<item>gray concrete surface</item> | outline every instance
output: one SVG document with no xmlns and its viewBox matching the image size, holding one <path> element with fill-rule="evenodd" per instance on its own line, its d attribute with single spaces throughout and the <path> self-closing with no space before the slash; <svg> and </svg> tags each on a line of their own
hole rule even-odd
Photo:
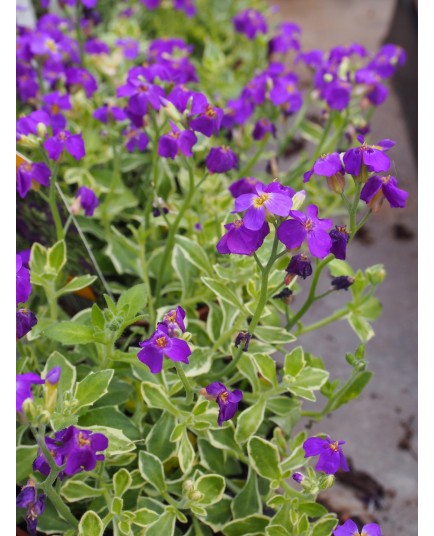
<svg viewBox="0 0 434 536">
<path fill-rule="evenodd" d="M 397 141 L 397 146 L 390 154 L 393 160 L 393 169 L 402 186 L 410 192 L 407 208 L 403 210 L 384 208 L 366 225 L 370 238 L 369 243 L 355 240 L 350 249 L 348 259 L 353 266 L 364 268 L 373 264 L 384 263 L 388 276 L 377 294 L 383 305 L 383 315 L 374 324 L 376 335 L 367 345 L 366 357 L 375 376 L 359 399 L 339 409 L 330 417 L 312 427 L 311 433 L 326 432 L 333 438 L 346 440 L 345 451 L 357 470 L 366 472 L 386 489 L 386 495 L 379 505 L 372 502 L 367 506 L 358 496 L 354 488 L 338 484 L 322 497 L 343 516 L 357 517 L 364 521 L 375 520 L 381 524 L 384 536 L 417 536 L 417 433 L 416 427 L 417 403 L 417 171 L 407 129 L 397 95 L 392 91 L 387 101 L 377 112 L 373 120 L 371 140 L 390 138 Z M 282 0 L 271 2 L 280 6 L 280 19 L 297 22 L 303 29 L 302 43 L 305 48 L 324 48 L 356 41 L 374 50 L 379 47 L 388 31 L 395 4 L 393 0 L 367 0 L 360 2 L 349 0 Z M 345 352 L 354 350 L 359 341 L 345 321 L 341 321 L 299 338 L 305 349 L 323 358 L 333 377 L 345 378 L 350 369 L 345 360 Z M 306 316 L 308 323 L 318 320 L 329 314 L 346 300 L 345 291 L 319 302 L 317 308 Z M 394 226 L 401 223 L 412 237 L 397 239 Z M 322 283 L 325 290 L 329 285 L 325 276 Z"/>
</svg>

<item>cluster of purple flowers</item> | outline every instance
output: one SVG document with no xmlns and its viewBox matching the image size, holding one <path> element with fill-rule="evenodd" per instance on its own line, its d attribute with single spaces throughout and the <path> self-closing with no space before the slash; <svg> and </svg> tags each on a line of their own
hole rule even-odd
<svg viewBox="0 0 434 536">
<path fill-rule="evenodd" d="M 45 509 L 45 504 L 46 498 L 45 494 L 38 494 L 35 484 L 32 480 L 29 480 L 27 484 L 22 488 L 16 499 L 16 508 L 24 508 L 27 510 L 26 517 L 27 529 L 30 536 L 36 536 L 37 520 L 38 516 L 42 515 Z"/>
<path fill-rule="evenodd" d="M 109 441 L 107 437 L 101 433 L 94 433 L 91 431 L 79 429 L 74 426 L 71 426 L 55 433 L 54 438 L 46 437 L 45 443 L 58 467 L 65 466 L 63 470 L 59 473 L 59 478 L 64 478 L 64 476 L 71 476 L 82 471 L 90 471 L 94 469 L 98 461 L 102 461 L 106 458 L 101 452 L 107 449 Z M 38 471 L 45 475 L 49 475 L 51 470 L 49 464 L 41 450 L 33 463 L 33 470 Z"/>
<path fill-rule="evenodd" d="M 158 323 L 156 329 L 150 338 L 140 342 L 141 349 L 138 353 L 138 359 L 143 363 L 148 366 L 151 372 L 155 374 L 160 373 L 162 369 L 164 355 L 175 362 L 180 362 L 189 363 L 188 357 L 191 355 L 191 350 L 187 342 L 177 336 L 185 332 L 185 323 L 184 325 L 185 311 L 179 306 L 174 310 L 172 310 L 165 314 L 163 321 Z"/>
</svg>

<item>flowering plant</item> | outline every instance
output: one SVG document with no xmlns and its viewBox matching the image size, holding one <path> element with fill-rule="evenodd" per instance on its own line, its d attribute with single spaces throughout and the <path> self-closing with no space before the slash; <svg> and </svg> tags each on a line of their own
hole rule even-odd
<svg viewBox="0 0 434 536">
<path fill-rule="evenodd" d="M 16 500 L 31 535 L 39 531 L 67 535 L 242 535 L 249 534 L 317 536 L 356 534 L 357 526 L 351 519 L 338 527 L 338 517 L 316 501 L 321 490 L 332 487 L 336 471 L 349 471 L 342 441 L 323 434 L 312 436 L 306 426 L 358 397 L 372 376 L 364 352 L 382 307 L 374 293 L 386 275 L 381 264 L 355 271 L 345 259 L 355 235 L 386 200 L 394 209 L 405 206 L 407 194 L 390 173 L 393 140 L 369 141 L 369 119 L 387 97 L 387 81 L 405 60 L 405 52 L 392 44 L 371 53 L 358 43 L 323 51 L 302 49 L 299 26 L 289 21 L 273 27 L 263 2 L 210 2 L 206 0 L 130 0 L 116 3 L 93 0 L 61 0 L 58 14 L 43 0 L 35 28 L 17 27 L 17 91 L 20 117 L 17 122 L 18 253 L 16 259 L 17 309 L 17 482 L 23 487 Z M 298 337 L 345 319 L 360 339 L 360 346 L 345 353 L 347 380 L 332 379 L 323 360 L 302 349 Z M 308 313 L 319 301 L 344 290 L 345 306 L 313 324 Z M 382 535 L 374 522 L 363 527 L 362 534 Z M 328 290 L 317 290 L 327 270 L 331 278 Z M 317 403 L 315 411 L 304 406 L 306 402 Z M 314 467 L 308 458 L 319 456 Z"/>
</svg>

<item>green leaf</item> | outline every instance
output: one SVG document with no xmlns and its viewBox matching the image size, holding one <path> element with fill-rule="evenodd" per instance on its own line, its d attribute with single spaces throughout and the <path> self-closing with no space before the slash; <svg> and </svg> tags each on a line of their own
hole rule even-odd
<svg viewBox="0 0 434 536">
<path fill-rule="evenodd" d="M 145 480 L 161 493 L 166 493 L 166 485 L 164 472 L 162 463 L 158 457 L 148 452 L 144 451 L 140 451 L 139 456 L 139 470 L 144 480 Z"/>
<path fill-rule="evenodd" d="M 265 536 L 291 536 L 291 535 L 286 528 L 282 525 L 269 525 L 266 529 Z"/>
<path fill-rule="evenodd" d="M 76 502 L 88 498 L 97 497 L 101 496 L 102 490 L 94 487 L 90 486 L 84 482 L 79 480 L 67 480 L 62 486 L 61 491 L 61 495 L 69 502 Z"/>
<path fill-rule="evenodd" d="M 56 292 L 58 297 L 66 294 L 75 292 L 85 288 L 91 285 L 97 278 L 96 276 L 86 275 L 83 276 L 75 277 L 61 289 Z"/>
<path fill-rule="evenodd" d="M 112 406 L 105 407 L 93 407 L 92 410 L 79 417 L 79 425 L 85 428 L 90 425 L 94 425 L 109 426 L 113 428 L 121 430 L 130 440 L 137 440 L 141 438 L 139 430 L 132 420 L 117 408 Z"/>
<path fill-rule="evenodd" d="M 132 522 L 138 526 L 145 527 L 151 524 L 157 520 L 160 516 L 156 512 L 146 508 L 142 508 L 134 511 L 134 518 Z"/>
<path fill-rule="evenodd" d="M 361 341 L 365 343 L 369 341 L 373 337 L 375 333 L 372 327 L 366 319 L 359 315 L 354 313 L 350 313 L 347 318 L 350 325 L 353 330 L 357 335 Z"/>
<path fill-rule="evenodd" d="M 259 372 L 261 376 L 270 382 L 273 386 L 277 387 L 276 366 L 276 361 L 266 354 L 254 354 L 253 359 Z"/>
<path fill-rule="evenodd" d="M 132 451 L 136 449 L 134 443 L 122 433 L 122 431 L 109 427 L 105 426 L 94 425 L 86 427 L 94 432 L 98 432 L 106 435 L 109 441 L 108 448 L 104 451 L 107 456 L 116 456 L 124 454 Z"/>
<path fill-rule="evenodd" d="M 176 514 L 173 508 L 169 507 L 154 523 L 150 524 L 146 530 L 146 536 L 171 536 L 174 534 L 176 518 Z"/>
<path fill-rule="evenodd" d="M 78 529 L 79 529 L 78 536 L 103 536 L 104 528 L 103 522 L 100 518 L 95 512 L 91 511 L 87 511 L 83 516 L 80 521 Z"/>
<path fill-rule="evenodd" d="M 328 268 L 330 273 L 333 277 L 344 276 L 354 276 L 354 272 L 349 263 L 343 260 L 334 259 L 328 263 Z"/>
<path fill-rule="evenodd" d="M 47 249 L 40 244 L 34 241 L 31 251 L 29 264 L 31 273 L 39 274 L 40 275 L 44 275 L 46 271 L 47 259 Z"/>
<path fill-rule="evenodd" d="M 197 504 L 208 506 L 214 504 L 218 502 L 222 499 L 224 493 L 225 487 L 225 480 L 222 476 L 214 474 L 209 475 L 203 475 L 195 482 L 195 486 L 197 490 L 203 494 L 203 496 Z"/>
<path fill-rule="evenodd" d="M 320 504 L 315 502 L 307 502 L 300 504 L 298 509 L 300 513 L 305 513 L 309 517 L 313 518 L 317 518 L 327 514 L 328 510 Z"/>
<path fill-rule="evenodd" d="M 105 318 L 103 313 L 96 303 L 95 302 L 92 306 L 91 311 L 91 317 L 92 325 L 97 328 L 101 330 L 103 330 L 105 326 Z"/>
<path fill-rule="evenodd" d="M 57 511 L 49 500 L 45 502 L 45 507 L 44 511 L 42 515 L 38 517 L 37 523 L 38 531 L 40 531 L 44 534 L 59 534 L 66 535 L 68 531 L 71 527 L 70 523 L 66 522 L 59 516 Z M 74 536 L 78 533 L 74 530 Z"/>
<path fill-rule="evenodd" d="M 243 443 L 249 439 L 257 430 L 262 423 L 264 418 L 265 404 L 265 399 L 259 398 L 254 404 L 239 414 L 237 422 L 237 426 L 235 434 L 235 440 L 239 443 Z"/>
<path fill-rule="evenodd" d="M 237 295 L 227 286 L 223 283 L 218 280 L 207 277 L 201 277 L 201 279 L 205 285 L 213 291 L 217 298 L 227 302 L 232 305 L 241 310 L 244 310 L 244 307 Z"/>
<path fill-rule="evenodd" d="M 184 428 L 178 448 L 178 454 L 177 452 L 180 467 L 182 472 L 184 473 L 188 472 L 191 468 L 193 464 L 195 457 L 195 452 L 193 447 L 188 436 L 187 430 Z"/>
<path fill-rule="evenodd" d="M 178 235 L 176 237 L 176 243 L 181 249 L 186 259 L 200 270 L 210 276 L 214 275 L 213 274 L 213 270 L 207 254 L 201 246 L 196 242 L 184 236 Z"/>
<path fill-rule="evenodd" d="M 262 503 L 259 491 L 256 473 L 255 473 L 250 466 L 247 480 L 243 488 L 234 499 L 231 506 L 234 518 L 241 518 L 256 514 L 260 514 L 262 511 Z"/>
<path fill-rule="evenodd" d="M 24 481 L 29 477 L 32 472 L 32 465 L 37 455 L 38 447 L 35 445 L 29 446 L 18 446 L 16 450 L 16 482 L 20 483 Z"/>
<path fill-rule="evenodd" d="M 292 398 L 288 396 L 278 396 L 271 398 L 267 399 L 267 409 L 277 415 L 281 416 L 285 416 L 289 415 L 292 411 L 299 411 L 300 405 L 297 401 Z"/>
<path fill-rule="evenodd" d="M 117 273 L 121 275 L 124 274 L 128 274 L 140 276 L 139 263 L 138 246 L 126 237 L 112 225 L 110 228 L 111 233 L 108 240 L 108 244 L 104 251 L 104 253 L 111 261 Z"/>
<path fill-rule="evenodd" d="M 285 344 L 290 343 L 296 340 L 296 337 L 285 329 L 280 327 L 270 326 L 257 326 L 254 333 L 257 337 L 265 342 L 273 344 Z"/>
<path fill-rule="evenodd" d="M 187 377 L 195 377 L 200 375 L 205 374 L 210 370 L 213 361 L 211 352 L 209 350 L 200 348 L 196 348 L 189 357 L 189 365 L 185 369 L 185 373 Z"/>
<path fill-rule="evenodd" d="M 151 408 L 156 408 L 168 411 L 174 415 L 179 415 L 180 413 L 177 407 L 170 402 L 168 393 L 164 391 L 161 386 L 150 382 L 144 381 L 141 385 L 141 392 L 144 399 L 147 405 Z"/>
<path fill-rule="evenodd" d="M 345 404 L 358 397 L 369 382 L 374 374 L 369 371 L 363 371 L 356 374 L 335 394 L 329 406 L 330 412 L 334 411 L 341 406 Z"/>
<path fill-rule="evenodd" d="M 75 409 L 77 411 L 82 408 L 91 405 L 108 392 L 108 385 L 109 385 L 114 373 L 113 368 L 96 372 L 91 372 L 80 382 L 77 385 L 75 393 L 75 397 L 78 401 L 78 404 Z"/>
<path fill-rule="evenodd" d="M 52 247 L 48 249 L 48 253 L 47 257 L 48 261 L 48 270 L 54 272 L 52 273 L 58 274 L 61 270 L 65 264 L 67 260 L 66 253 L 66 246 L 64 240 L 59 240 L 61 241 L 56 242 Z"/>
<path fill-rule="evenodd" d="M 235 520 L 231 522 L 224 526 L 223 530 L 224 536 L 245 536 L 249 534 L 264 534 L 266 526 L 270 523 L 270 518 L 262 515 L 257 514 L 257 515 L 250 516 L 240 519 Z"/>
<path fill-rule="evenodd" d="M 122 497 L 124 494 L 130 487 L 132 483 L 132 479 L 131 475 L 127 469 L 123 468 L 114 474 L 113 478 L 113 482 L 114 492 L 116 497 Z"/>
<path fill-rule="evenodd" d="M 286 374 L 294 377 L 298 375 L 304 367 L 306 363 L 304 356 L 304 352 L 302 347 L 298 346 L 292 350 L 289 354 L 286 354 L 284 364 L 284 374 Z"/>
<path fill-rule="evenodd" d="M 316 523 L 313 527 L 312 532 L 312 536 L 330 536 L 338 523 L 338 519 L 332 519 L 324 517 Z"/>
<path fill-rule="evenodd" d="M 91 327 L 72 321 L 65 321 L 63 322 L 55 323 L 41 332 L 48 338 L 59 342 L 65 345 L 73 345 L 86 344 L 99 341 L 94 335 L 94 331 Z"/>
<path fill-rule="evenodd" d="M 195 278 L 195 274 L 197 274 L 196 268 L 187 261 L 181 248 L 176 244 L 173 249 L 172 258 L 172 266 L 182 285 L 182 293 L 183 297 L 188 296 L 192 287 L 192 284 Z"/>
<path fill-rule="evenodd" d="M 140 312 L 144 312 L 148 299 L 147 292 L 145 284 L 138 284 L 123 292 L 122 293 L 117 303 L 117 310 L 120 314 L 123 309 L 125 312 L 125 318 L 129 319 L 134 317 Z"/>
<path fill-rule="evenodd" d="M 147 449 L 150 453 L 154 454 L 163 462 L 170 458 L 176 450 L 176 445 L 170 442 L 171 435 L 176 425 L 176 419 L 170 412 L 164 412 L 152 427 L 151 431 L 146 438 L 146 443 Z"/>
<path fill-rule="evenodd" d="M 250 461 L 252 466 L 259 475 L 271 481 L 280 481 L 281 477 L 279 462 L 279 455 L 277 447 L 269 441 L 256 436 L 254 436 L 249 440 L 247 449 Z"/>
</svg>

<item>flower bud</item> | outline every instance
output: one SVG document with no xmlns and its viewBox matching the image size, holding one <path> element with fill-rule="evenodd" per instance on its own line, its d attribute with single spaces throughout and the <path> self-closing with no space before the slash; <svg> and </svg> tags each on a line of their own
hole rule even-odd
<svg viewBox="0 0 434 536">
<path fill-rule="evenodd" d="M 39 124 L 38 122 L 36 129 L 39 137 L 41 138 L 45 138 L 47 134 L 47 127 L 44 123 L 40 122 Z"/>
<path fill-rule="evenodd" d="M 296 275 L 301 277 L 305 279 L 312 274 L 312 268 L 310 260 L 305 254 L 297 254 L 291 258 L 289 263 L 286 269 L 289 275 Z M 285 281 L 285 284 L 290 284 Z"/>
<path fill-rule="evenodd" d="M 306 196 L 306 192 L 303 190 L 296 192 L 292 198 L 292 210 L 299 210 L 303 204 L 305 200 Z"/>
<path fill-rule="evenodd" d="M 50 422 L 51 414 L 49 411 L 45 410 L 43 410 L 39 416 L 39 422 L 42 424 L 47 424 Z"/>
<path fill-rule="evenodd" d="M 370 284 L 375 285 L 382 283 L 386 275 L 386 272 L 383 265 L 379 264 L 370 267 L 366 269 L 365 273 L 367 277 Z"/>
<path fill-rule="evenodd" d="M 194 483 L 192 480 L 188 479 L 183 484 L 183 491 L 185 494 L 189 494 L 194 491 Z"/>
<path fill-rule="evenodd" d="M 334 485 L 335 480 L 335 476 L 333 475 L 326 475 L 320 482 L 320 489 L 323 490 L 330 488 Z"/>
<path fill-rule="evenodd" d="M 193 491 L 190 495 L 190 498 L 191 500 L 196 502 L 201 500 L 203 497 L 204 496 L 203 493 L 200 492 L 196 490 L 197 491 Z"/>
<path fill-rule="evenodd" d="M 244 343 L 243 350 L 243 352 L 247 352 L 251 336 L 248 332 L 245 331 L 239 332 L 235 340 L 234 344 L 237 349 L 241 343 Z"/>
<path fill-rule="evenodd" d="M 298 483 L 301 483 L 304 479 L 304 475 L 298 472 L 296 472 L 292 474 L 292 479 Z"/>
<path fill-rule="evenodd" d="M 33 421 L 36 417 L 37 414 L 36 407 L 33 400 L 30 398 L 26 398 L 28 399 L 25 399 L 22 405 L 22 410 L 25 415 L 28 419 L 29 421 Z"/>
<path fill-rule="evenodd" d="M 331 176 L 327 176 L 326 179 L 329 188 L 336 193 L 340 194 L 344 192 L 345 186 L 345 175 L 339 172 Z"/>
<path fill-rule="evenodd" d="M 161 110 L 168 118 L 176 123 L 182 123 L 183 116 L 180 113 L 177 109 L 173 104 L 173 103 L 164 98 L 160 98 L 160 100 L 162 104 Z"/>
<path fill-rule="evenodd" d="M 29 134 L 25 136 L 21 136 L 18 142 L 20 145 L 31 148 L 35 148 L 39 147 L 40 142 L 36 136 L 32 134 Z"/>
<path fill-rule="evenodd" d="M 281 299 L 284 304 L 289 305 L 293 300 L 293 293 L 292 289 L 284 288 L 281 292 L 273 296 L 273 299 Z"/>
<path fill-rule="evenodd" d="M 348 290 L 349 287 L 355 282 L 355 278 L 350 276 L 339 276 L 332 279 L 331 284 L 334 288 L 336 290 Z"/>
</svg>

